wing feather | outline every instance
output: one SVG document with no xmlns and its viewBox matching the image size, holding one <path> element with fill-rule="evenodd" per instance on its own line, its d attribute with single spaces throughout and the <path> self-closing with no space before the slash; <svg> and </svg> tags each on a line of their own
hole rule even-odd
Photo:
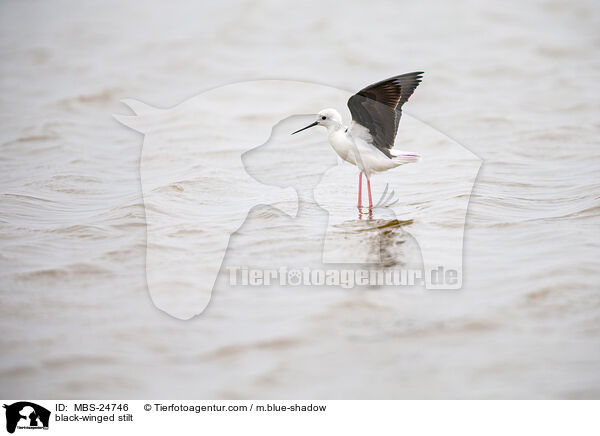
<svg viewBox="0 0 600 436">
<path fill-rule="evenodd" d="M 414 72 L 400 75 L 378 82 L 363 89 L 349 99 L 348 104 L 354 122 L 368 130 L 372 139 L 372 143 L 387 156 L 391 159 L 390 149 L 393 147 L 401 115 L 401 109 L 403 105 L 410 97 L 421 81 L 423 72 Z"/>
</svg>

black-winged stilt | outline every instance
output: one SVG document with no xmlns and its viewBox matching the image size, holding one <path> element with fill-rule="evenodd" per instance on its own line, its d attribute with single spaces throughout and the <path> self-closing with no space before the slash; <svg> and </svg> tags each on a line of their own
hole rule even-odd
<svg viewBox="0 0 600 436">
<path fill-rule="evenodd" d="M 316 121 L 307 126 L 292 133 L 293 134 L 318 125 L 326 127 L 328 131 L 328 139 L 335 152 L 344 160 L 358 167 L 360 171 L 358 189 L 358 208 L 362 208 L 362 174 L 366 176 L 368 189 L 369 209 L 373 207 L 370 178 L 373 173 L 385 171 L 398 166 L 419 161 L 420 157 L 417 153 L 399 151 L 392 152 L 401 114 L 402 105 L 407 101 L 421 81 L 423 72 L 413 72 L 392 77 L 364 88 L 350 98 L 347 103 L 352 115 L 352 123 L 348 126 L 343 125 L 341 115 L 334 109 L 324 109 L 318 113 Z"/>
</svg>

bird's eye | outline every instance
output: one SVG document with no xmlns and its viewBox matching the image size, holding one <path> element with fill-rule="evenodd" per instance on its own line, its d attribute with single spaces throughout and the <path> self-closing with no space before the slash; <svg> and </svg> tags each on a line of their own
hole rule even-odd
<svg viewBox="0 0 600 436">
<path fill-rule="evenodd" d="M 321 119 L 324 120 L 326 119 L 326 116 L 322 116 Z"/>
</svg>

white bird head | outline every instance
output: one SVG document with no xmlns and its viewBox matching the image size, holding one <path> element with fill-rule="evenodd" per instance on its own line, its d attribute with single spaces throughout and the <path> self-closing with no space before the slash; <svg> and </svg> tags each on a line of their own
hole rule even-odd
<svg viewBox="0 0 600 436">
<path fill-rule="evenodd" d="M 316 121 L 303 128 L 296 131 L 292 133 L 292 135 L 299 132 L 318 125 L 323 126 L 327 128 L 334 127 L 338 126 L 342 124 L 342 118 L 340 114 L 336 110 L 331 108 L 327 108 L 320 111 L 317 115 Z"/>
</svg>

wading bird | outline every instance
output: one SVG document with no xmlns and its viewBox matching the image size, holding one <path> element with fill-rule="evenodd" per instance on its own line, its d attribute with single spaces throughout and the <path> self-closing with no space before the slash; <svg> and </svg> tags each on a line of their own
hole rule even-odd
<svg viewBox="0 0 600 436">
<path fill-rule="evenodd" d="M 402 165 L 419 161 L 420 157 L 417 153 L 399 151 L 392 152 L 401 114 L 402 105 L 407 101 L 421 81 L 423 72 L 413 72 L 392 77 L 364 88 L 350 98 L 347 103 L 352 115 L 352 121 L 350 126 L 343 125 L 341 115 L 334 109 L 324 109 L 318 113 L 316 121 L 307 126 L 292 133 L 292 135 L 315 126 L 324 126 L 328 131 L 328 139 L 335 152 L 344 160 L 358 167 L 360 171 L 358 187 L 358 208 L 362 208 L 362 175 L 364 174 L 367 180 L 369 208 L 373 208 L 370 180 L 372 174 L 388 170 Z"/>
</svg>

